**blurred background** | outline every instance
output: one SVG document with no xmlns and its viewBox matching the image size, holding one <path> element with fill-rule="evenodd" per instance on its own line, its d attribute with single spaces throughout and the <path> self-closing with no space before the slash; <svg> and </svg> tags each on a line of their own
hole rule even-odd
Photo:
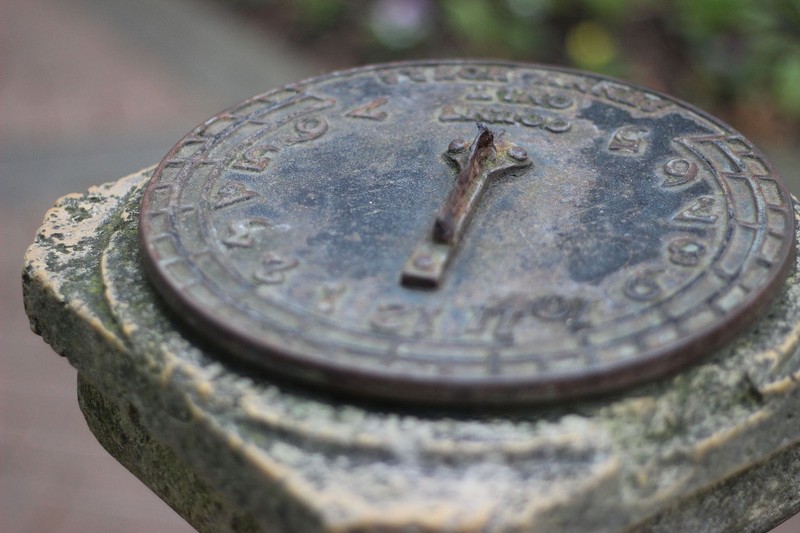
<svg viewBox="0 0 800 533">
<path fill-rule="evenodd" d="M 620 77 L 678 96 L 724 118 L 741 129 L 768 142 L 782 143 L 788 135 L 797 135 L 800 115 L 800 1 L 697 0 L 379 0 L 354 2 L 342 0 L 236 0 L 234 9 L 256 23 L 264 32 L 279 34 L 328 66 L 340 67 L 414 57 L 491 57 L 571 66 Z"/>
<path fill-rule="evenodd" d="M 74 369 L 31 332 L 22 306 L 19 273 L 22 257 L 47 209 L 59 196 L 114 179 L 154 163 L 189 129 L 227 106 L 268 89 L 326 71 L 380 61 L 440 57 L 488 57 L 564 65 L 616 76 L 678 96 L 724 119 L 764 149 L 796 193 L 800 187 L 800 0 L 566 0 L 136 0 L 0 0 L 0 532 L 193 531 L 189 526 L 103 450 L 89 432 L 77 407 Z M 797 517 L 774 530 L 783 533 L 800 531 Z"/>
</svg>

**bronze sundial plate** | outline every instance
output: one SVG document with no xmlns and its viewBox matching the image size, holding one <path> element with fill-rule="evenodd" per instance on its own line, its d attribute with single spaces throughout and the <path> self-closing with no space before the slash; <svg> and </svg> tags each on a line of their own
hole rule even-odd
<svg viewBox="0 0 800 533">
<path fill-rule="evenodd" d="M 719 347 L 758 317 L 785 278 L 794 249 L 790 197 L 782 180 L 759 151 L 739 133 L 705 113 L 667 96 L 596 75 L 524 64 L 452 61 L 388 64 L 330 74 L 255 97 L 208 120 L 180 141 L 159 165 L 145 193 L 140 224 L 146 268 L 167 302 L 201 333 L 229 353 L 275 373 L 346 392 L 409 402 L 493 403 L 561 400 L 615 390 L 668 373 Z"/>
</svg>

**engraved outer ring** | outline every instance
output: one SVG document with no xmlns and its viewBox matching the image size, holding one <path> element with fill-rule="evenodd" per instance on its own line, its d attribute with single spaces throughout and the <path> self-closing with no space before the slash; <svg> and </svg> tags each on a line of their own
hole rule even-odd
<svg viewBox="0 0 800 533">
<path fill-rule="evenodd" d="M 694 107 L 653 91 L 592 74 L 517 63 L 445 61 L 384 64 L 330 74 L 259 95 L 209 119 L 183 138 L 158 165 L 144 195 L 139 222 L 144 266 L 161 296 L 197 334 L 233 358 L 251 363 L 281 377 L 343 393 L 411 403 L 498 404 L 563 401 L 614 391 L 669 374 L 722 346 L 761 315 L 779 291 L 794 257 L 794 223 L 790 193 L 765 157 L 735 130 Z M 514 201 L 537 203 L 515 213 L 495 187 L 475 216 L 441 291 L 410 290 L 396 283 L 403 259 L 424 232 L 430 213 L 416 204 L 436 206 L 450 174 L 440 155 L 458 133 L 472 134 L 476 117 L 523 145 L 533 160 L 530 180 L 510 179 Z M 574 173 L 546 187 L 536 185 L 556 169 Z M 477 265 L 497 274 L 488 282 L 470 277 Z M 536 253 L 501 246 L 524 238 Z M 388 205 L 385 227 L 367 221 Z M 554 268 L 566 276 L 532 283 Z M 362 196 L 365 184 L 381 183 L 373 196 Z M 568 197 L 572 204 L 546 209 Z M 547 263 L 547 255 L 558 254 L 558 262 Z M 541 228 L 532 241 L 526 231 Z M 446 177 L 431 185 L 431 174 Z M 397 181 L 403 188 L 384 189 Z"/>
</svg>

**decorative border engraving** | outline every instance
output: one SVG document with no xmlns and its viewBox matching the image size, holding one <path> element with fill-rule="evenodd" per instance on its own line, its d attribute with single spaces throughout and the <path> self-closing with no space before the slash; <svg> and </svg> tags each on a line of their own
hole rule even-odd
<svg viewBox="0 0 800 533">
<path fill-rule="evenodd" d="M 629 381 L 637 381 L 633 373 L 647 374 L 651 358 L 672 348 L 673 353 L 752 304 L 755 290 L 775 291 L 792 253 L 793 222 L 788 194 L 767 163 L 745 139 L 713 119 L 661 95 L 592 75 L 520 65 L 476 64 L 472 66 L 420 63 L 349 71 L 262 95 L 206 122 L 179 143 L 160 164 L 146 193 L 142 211 L 142 237 L 151 273 L 173 304 L 194 314 L 201 323 L 217 326 L 215 317 L 225 316 L 228 333 L 252 344 L 243 356 L 260 361 L 259 347 L 272 347 L 275 359 L 265 365 L 282 372 L 302 375 L 307 367 L 338 375 L 369 371 L 383 379 L 384 391 L 376 384 L 366 392 L 402 399 L 405 387 L 413 385 L 417 399 L 450 401 L 477 387 L 483 401 L 527 401 L 553 398 L 552 379 L 569 382 L 570 361 L 580 361 L 582 376 L 573 380 L 598 393 L 605 389 L 591 385 L 625 366 Z M 712 173 L 727 202 L 728 220 L 720 221 L 718 197 L 702 195 L 677 210 L 671 219 L 676 228 L 704 227 L 724 222 L 734 244 L 713 256 L 712 268 L 700 273 L 675 292 L 663 298 L 659 270 L 645 269 L 627 280 L 621 290 L 629 299 L 645 303 L 658 299 L 658 305 L 608 323 L 590 325 L 581 319 L 588 302 L 555 294 L 532 299 L 515 296 L 475 310 L 464 338 L 449 343 L 427 338 L 442 312 L 435 308 L 409 308 L 379 302 L 362 329 L 343 327 L 327 318 L 349 288 L 337 284 L 319 290 L 315 316 L 270 299 L 269 286 L 282 284 L 300 265 L 300 260 L 267 250 L 263 255 L 262 268 L 249 282 L 263 285 L 267 291 L 250 292 L 219 250 L 251 248 L 255 234 L 275 228 L 275 220 L 238 220 L 219 239 L 200 223 L 205 242 L 218 241 L 217 248 L 186 249 L 183 236 L 204 210 L 233 208 L 257 200 L 258 193 L 236 180 L 216 184 L 227 169 L 260 174 L 269 168 L 271 158 L 285 148 L 320 138 L 331 128 L 337 101 L 307 90 L 332 80 L 374 76 L 388 87 L 429 83 L 465 83 L 477 88 L 462 101 L 443 105 L 437 118 L 441 122 L 482 120 L 498 124 L 515 124 L 564 135 L 570 131 L 569 111 L 582 98 L 596 99 L 644 115 L 686 110 L 718 133 L 675 139 L 692 157 L 680 155 L 663 163 L 662 188 L 678 190 L 693 185 L 702 170 Z M 568 321 L 575 336 L 576 347 L 555 349 L 514 343 L 514 326 L 522 321 Z M 675 268 L 691 268 L 715 252 L 693 237 L 678 235 L 666 244 L 665 253 Z M 648 149 L 648 131 L 639 126 L 624 126 L 604 146 L 610 152 L 630 158 Z M 337 112 L 339 116 L 380 122 L 392 115 L 390 99 L 378 97 Z M 459 365 L 442 374 L 441 355 L 459 353 Z M 239 151 L 220 157 L 217 147 L 235 137 Z M 295 338 L 289 356 L 280 351 L 285 338 Z M 263 131 L 273 132 L 278 142 L 262 143 Z M 491 330 L 491 342 L 469 336 Z M 217 309 L 209 309 L 199 302 L 218 301 Z M 740 277 L 744 265 L 755 273 Z M 202 200 L 199 212 L 189 199 Z M 660 363 L 659 370 L 679 363 Z"/>
</svg>

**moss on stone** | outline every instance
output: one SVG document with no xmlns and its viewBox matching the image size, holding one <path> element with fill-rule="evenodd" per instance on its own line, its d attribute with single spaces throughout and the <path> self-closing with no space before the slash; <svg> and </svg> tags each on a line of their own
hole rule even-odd
<svg viewBox="0 0 800 533">
<path fill-rule="evenodd" d="M 767 483 L 783 473 L 758 466 L 772 455 L 800 441 L 800 427 L 790 421 L 800 402 L 795 374 L 800 368 L 797 337 L 800 320 L 800 289 L 791 277 L 769 315 L 738 341 L 678 375 L 613 396 L 567 405 L 493 412 L 404 409 L 349 402 L 303 391 L 228 363 L 212 349 L 195 339 L 160 302 L 141 269 L 137 221 L 143 174 L 124 187 L 107 186 L 64 200 L 66 218 L 49 217 L 32 253 L 45 260 L 29 262 L 23 274 L 27 308 L 32 324 L 58 352 L 66 353 L 81 374 L 81 404 L 93 430 L 106 448 L 202 531 L 256 531 L 259 527 L 279 531 L 552 531 L 557 530 L 642 531 L 696 523 L 688 513 L 707 516 L 713 530 L 723 531 L 748 522 L 765 524 L 798 505 L 783 485 L 799 475 L 789 467 L 779 483 Z M 727 507 L 718 502 L 726 490 L 741 504 Z M 758 507 L 771 495 L 774 507 Z M 764 497 L 748 497 L 757 486 Z M 82 237 L 66 242 L 78 230 Z"/>
</svg>

